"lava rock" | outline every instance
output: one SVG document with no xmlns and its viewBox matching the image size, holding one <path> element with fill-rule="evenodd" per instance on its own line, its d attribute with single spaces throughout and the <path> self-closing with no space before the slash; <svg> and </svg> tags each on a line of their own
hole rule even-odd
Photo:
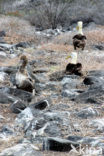
<svg viewBox="0 0 104 156">
<path fill-rule="evenodd" d="M 51 138 L 46 138 L 43 143 L 43 150 L 58 151 L 63 152 L 72 150 L 72 146 L 70 145 L 73 145 L 75 147 L 79 147 L 79 144 L 76 143 L 65 139 L 50 137 Z"/>
<path fill-rule="evenodd" d="M 7 104 L 15 102 L 16 100 L 20 100 L 20 99 L 12 95 L 5 93 L 4 94 L 1 90 L 0 92 L 0 103 L 5 104 Z"/>
<path fill-rule="evenodd" d="M 104 45 L 94 45 L 95 48 L 99 50 L 104 50 Z"/>
<path fill-rule="evenodd" d="M 12 135 L 14 132 L 14 130 L 10 128 L 10 127 L 5 125 L 5 127 L 4 125 L 0 131 L 0 133 L 4 133 L 3 134 L 5 133 L 5 135 Z"/>
<path fill-rule="evenodd" d="M 7 87 L 0 87 L 0 91 L 3 93 L 9 94 L 10 95 L 14 95 L 12 96 L 17 97 L 22 100 L 28 102 L 30 102 L 32 98 L 32 94 L 28 92 L 24 91 L 20 89 L 13 88 Z"/>
<path fill-rule="evenodd" d="M 95 86 L 100 85 L 104 83 L 104 80 L 100 79 L 102 78 L 91 76 L 89 76 L 85 78 L 83 82 L 85 85 L 92 85 L 94 84 L 97 85 Z"/>
<path fill-rule="evenodd" d="M 104 88 L 104 87 L 100 86 L 94 88 L 93 87 L 90 89 L 89 89 L 86 91 L 78 95 L 74 98 L 71 100 L 77 101 L 75 102 L 86 103 L 95 103 L 100 104 L 103 102 Z M 102 99 L 102 102 L 101 101 Z"/>
<path fill-rule="evenodd" d="M 22 143 L 24 144 L 18 144 L 12 147 L 8 148 L 4 150 L 0 153 L 0 156 L 11 156 L 9 155 L 14 156 L 41 156 L 43 155 L 39 152 L 35 150 L 35 146 L 31 144 L 27 143 Z"/>
<path fill-rule="evenodd" d="M 17 72 L 17 68 L 12 66 L 8 67 L 0 67 L 0 72 L 4 72 L 8 74 L 15 73 Z"/>
<path fill-rule="evenodd" d="M 21 42 L 17 44 L 15 46 L 17 49 L 18 47 L 27 48 L 29 46 L 27 42 Z"/>
<path fill-rule="evenodd" d="M 12 112 L 18 114 L 19 113 L 26 108 L 26 106 L 23 102 L 23 101 L 16 100 L 13 104 L 11 104 L 10 108 Z"/>
<path fill-rule="evenodd" d="M 22 128 L 26 130 L 27 128 L 27 126 L 28 128 L 31 122 L 34 118 L 33 114 L 31 109 L 27 107 L 27 108 L 22 111 L 22 112 L 18 114 L 17 118 L 15 120 L 15 126 L 17 126 L 21 129 Z"/>
<path fill-rule="evenodd" d="M 42 100 L 36 103 L 31 105 L 31 108 L 42 110 L 43 110 L 48 107 L 49 107 L 49 103 L 48 100 Z"/>
<path fill-rule="evenodd" d="M 6 35 L 5 31 L 0 31 L 0 37 L 5 37 Z"/>
<path fill-rule="evenodd" d="M 90 107 L 82 109 L 79 113 L 78 111 L 77 115 L 78 117 L 86 119 L 87 118 L 91 117 L 98 116 L 99 113 L 97 111 Z"/>
<path fill-rule="evenodd" d="M 90 124 L 92 127 L 96 128 L 96 131 L 103 132 L 104 130 L 104 118 L 100 119 L 96 119 L 91 121 Z"/>
</svg>

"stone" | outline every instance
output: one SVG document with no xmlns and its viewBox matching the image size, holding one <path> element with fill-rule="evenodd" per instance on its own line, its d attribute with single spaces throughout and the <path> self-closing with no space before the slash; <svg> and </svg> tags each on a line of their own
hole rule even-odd
<svg viewBox="0 0 104 156">
<path fill-rule="evenodd" d="M 4 150 L 0 153 L 0 156 L 41 156 L 43 155 L 39 152 L 35 150 L 35 146 L 31 144 L 27 143 L 22 143 L 24 144 L 18 144 L 12 147 L 8 148 Z"/>
<path fill-rule="evenodd" d="M 0 31 L 0 37 L 5 37 L 6 35 L 5 31 Z"/>
<path fill-rule="evenodd" d="M 86 91 L 78 95 L 74 98 L 71 100 L 77 101 L 75 102 L 86 103 L 92 103 L 101 104 L 103 102 L 104 88 L 103 86 L 98 86 L 94 88 L 93 87 L 90 89 L 89 89 Z"/>
<path fill-rule="evenodd" d="M 31 122 L 34 118 L 33 114 L 30 108 L 27 107 L 27 108 L 22 111 L 22 112 L 18 114 L 17 118 L 15 120 L 15 126 L 20 128 L 21 130 L 21 128 L 25 130 L 27 129 Z"/>
<path fill-rule="evenodd" d="M 0 72 L 0 82 L 4 82 L 7 78 L 8 76 L 9 75 L 4 72 Z"/>
<path fill-rule="evenodd" d="M 75 147 L 80 147 L 78 146 L 80 145 L 75 142 L 70 141 L 66 139 L 63 139 L 55 137 L 51 137 L 44 139 L 43 146 L 43 150 L 58 151 L 62 152 L 71 151 L 72 150 L 72 146 L 70 145 L 73 145 Z"/>
<path fill-rule="evenodd" d="M 15 46 L 10 44 L 4 43 L 0 43 L 0 47 L 4 49 L 4 50 L 8 50 L 14 47 Z"/>
<path fill-rule="evenodd" d="M 94 131 L 103 132 L 104 130 L 104 118 L 101 119 L 97 119 L 93 120 L 90 122 L 90 126 L 94 127 L 95 128 L 97 129 Z"/>
<path fill-rule="evenodd" d="M 85 77 L 85 79 L 83 81 L 84 84 L 87 85 L 93 85 L 93 84 L 97 86 L 98 85 L 102 85 L 104 82 L 104 80 L 98 77 L 90 76 L 89 76 Z"/>
<path fill-rule="evenodd" d="M 90 107 L 86 108 L 84 108 L 80 111 L 77 113 L 76 113 L 78 117 L 85 119 L 90 118 L 96 116 L 100 115 L 99 114 L 98 111 L 97 111 Z"/>
<path fill-rule="evenodd" d="M 6 87 L 0 87 L 0 91 L 3 93 L 4 93 L 8 94 L 12 96 L 12 95 L 17 98 L 17 97 L 22 100 L 28 102 L 30 102 L 32 98 L 32 94 L 23 90 L 14 88 Z"/>
<path fill-rule="evenodd" d="M 18 72 L 17 71 L 16 67 L 11 66 L 9 67 L 0 67 L 0 72 L 4 72 L 8 74 L 14 73 Z"/>
<path fill-rule="evenodd" d="M 20 99 L 12 95 L 5 93 L 4 94 L 1 90 L 0 92 L 0 103 L 5 104 L 7 104 L 15 102 L 16 100 L 20 100 Z"/>
<path fill-rule="evenodd" d="M 18 43 L 14 46 L 17 48 L 19 47 L 26 48 L 30 45 L 26 42 L 19 42 L 21 43 Z"/>
<path fill-rule="evenodd" d="M 48 107 L 49 107 L 49 103 L 48 100 L 42 100 L 34 104 L 30 105 L 31 108 L 36 109 L 43 110 Z"/>
<path fill-rule="evenodd" d="M 62 86 L 63 86 L 61 95 L 65 97 L 73 98 L 77 97 L 75 96 L 80 94 L 78 93 L 79 91 L 77 88 L 77 87 L 80 83 L 80 81 L 78 78 L 77 80 L 75 76 L 75 78 L 68 76 L 66 78 L 65 76 L 61 82 Z"/>
<path fill-rule="evenodd" d="M 95 48 L 99 50 L 104 50 L 104 45 L 94 45 L 94 49 Z"/>
<path fill-rule="evenodd" d="M 3 134 L 5 133 L 5 135 L 12 135 L 14 132 L 14 130 L 8 126 L 6 125 L 4 125 L 0 131 L 0 133 L 4 133 Z"/>
<path fill-rule="evenodd" d="M 12 105 L 11 103 L 10 108 L 12 112 L 18 114 L 19 113 L 26 108 L 26 106 L 24 102 L 22 101 L 16 100 Z"/>
</svg>

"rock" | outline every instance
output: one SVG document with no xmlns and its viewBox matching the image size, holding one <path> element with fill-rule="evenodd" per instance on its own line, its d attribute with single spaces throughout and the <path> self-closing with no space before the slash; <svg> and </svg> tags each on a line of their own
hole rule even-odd
<svg viewBox="0 0 104 156">
<path fill-rule="evenodd" d="M 87 76 L 83 81 L 84 84 L 87 85 L 93 85 L 93 84 L 97 86 L 103 84 L 104 82 L 104 80 L 98 77 L 91 76 Z"/>
<path fill-rule="evenodd" d="M 94 48 L 100 50 L 104 50 L 104 45 L 94 45 Z"/>
<path fill-rule="evenodd" d="M 4 72 L 0 72 L 0 82 L 4 82 L 7 78 L 8 76 L 9 75 Z"/>
<path fill-rule="evenodd" d="M 4 43 L 0 43 L 0 47 L 4 49 L 4 50 L 8 50 L 14 47 L 15 46 L 10 44 Z"/>
<path fill-rule="evenodd" d="M 17 44 L 15 46 L 17 49 L 19 47 L 26 48 L 30 45 L 26 42 L 21 42 Z"/>
<path fill-rule="evenodd" d="M 59 71 L 55 72 L 50 75 L 50 81 L 61 81 L 65 75 L 65 71 L 63 70 L 64 71 Z"/>
<path fill-rule="evenodd" d="M 63 90 L 61 94 L 63 97 L 67 97 L 72 99 L 76 97 L 78 94 L 79 96 L 78 90 L 74 89 L 68 90 L 69 89 L 64 89 L 66 90 Z"/>
<path fill-rule="evenodd" d="M 43 110 L 48 107 L 49 107 L 49 103 L 48 100 L 42 100 L 34 104 L 30 105 L 31 108 L 36 109 Z"/>
<path fill-rule="evenodd" d="M 30 124 L 31 122 L 34 118 L 33 114 L 30 108 L 27 107 L 27 108 L 22 111 L 22 112 L 18 114 L 17 118 L 15 120 L 15 125 L 20 128 L 27 129 L 27 128 Z"/>
<path fill-rule="evenodd" d="M 5 37 L 6 35 L 5 31 L 0 31 L 0 37 Z"/>
<path fill-rule="evenodd" d="M 12 95 L 5 93 L 4 94 L 1 90 L 0 92 L 0 103 L 5 104 L 7 104 L 15 102 L 16 100 L 20 100 L 20 99 Z"/>
<path fill-rule="evenodd" d="M 75 79 L 77 78 L 73 79 L 75 78 L 68 76 L 70 77 L 64 77 L 62 81 L 61 82 L 63 86 L 62 92 L 62 96 L 71 98 L 75 98 L 76 95 L 79 95 L 79 92 L 78 94 L 79 90 L 77 90 L 77 87 L 80 83 L 79 79 Z"/>
<path fill-rule="evenodd" d="M 51 138 L 46 138 L 43 143 L 43 150 L 58 151 L 63 152 L 67 151 L 71 151 L 72 150 L 72 146 L 70 145 L 73 145 L 75 147 L 80 147 L 78 146 L 80 145 L 75 142 L 73 142 L 68 140 L 55 137 L 56 138 L 53 137 L 49 137 Z"/>
<path fill-rule="evenodd" d="M 23 102 L 23 101 L 16 100 L 13 104 L 11 104 L 10 108 L 12 112 L 18 114 L 19 113 L 26 108 L 26 106 Z"/>
<path fill-rule="evenodd" d="M 37 93 L 45 90 L 50 91 L 54 91 L 54 92 L 58 90 L 60 87 L 61 86 L 59 82 L 51 81 L 49 81 L 46 83 L 41 82 L 43 83 L 37 83 L 35 84 L 35 88 Z"/>
<path fill-rule="evenodd" d="M 4 120 L 5 119 L 1 114 L 0 117 L 0 121 Z"/>
<path fill-rule="evenodd" d="M 24 144 L 18 144 L 12 147 L 8 148 L 4 150 L 0 153 L 0 156 L 11 156 L 9 155 L 14 156 L 41 156 L 43 155 L 39 152 L 35 150 L 35 146 L 31 144 L 27 143 L 22 143 Z"/>
<path fill-rule="evenodd" d="M 82 102 L 87 103 L 94 103 L 101 104 L 103 101 L 104 87 L 100 86 L 94 88 L 93 87 L 82 93 L 78 95 L 74 98 L 72 100 L 76 101 L 77 102 L 84 103 Z"/>
<path fill-rule="evenodd" d="M 66 138 L 70 141 L 76 142 L 76 144 L 78 144 L 82 145 L 83 148 L 83 144 L 84 145 L 92 147 L 100 147 L 102 149 L 104 146 L 104 145 L 103 141 L 104 137 L 86 137 L 74 136 L 70 136 Z"/>
<path fill-rule="evenodd" d="M 5 52 L 1 51 L 0 52 L 0 59 L 3 58 L 7 58 L 7 54 Z"/>
<path fill-rule="evenodd" d="M 100 77 L 104 77 L 104 70 L 91 70 L 93 71 L 89 71 L 88 76 Z"/>
<path fill-rule="evenodd" d="M 0 72 L 6 72 L 7 74 L 16 73 L 17 72 L 17 68 L 12 66 L 8 67 L 0 67 Z"/>
<path fill-rule="evenodd" d="M 103 132 L 104 130 L 104 118 L 100 119 L 96 119 L 91 121 L 90 124 L 92 127 L 96 128 L 96 131 Z"/>
<path fill-rule="evenodd" d="M 4 133 L 3 134 L 5 133 L 5 135 L 12 135 L 14 132 L 14 130 L 8 126 L 5 125 L 5 127 L 4 125 L 0 131 L 0 133 Z"/>
<path fill-rule="evenodd" d="M 9 94 L 10 95 L 14 95 L 12 96 L 17 97 L 22 100 L 28 102 L 30 102 L 32 98 L 32 94 L 23 90 L 14 88 L 6 87 L 0 87 L 0 91 L 3 93 Z"/>
<path fill-rule="evenodd" d="M 96 116 L 98 116 L 99 113 L 97 111 L 90 107 L 86 108 L 85 108 L 80 111 L 77 113 L 76 113 L 78 117 L 85 119 L 91 117 L 89 118 Z"/>
<path fill-rule="evenodd" d="M 10 139 L 15 136 L 16 136 L 16 132 L 15 134 L 14 129 L 6 125 L 5 124 L 2 128 L 1 126 L 0 135 L 0 140 L 5 141 Z"/>
<path fill-rule="evenodd" d="M 7 43 L 5 42 L 3 37 L 0 37 L 0 43 L 4 43 L 2 44 L 6 43 L 5 44 Z"/>
</svg>

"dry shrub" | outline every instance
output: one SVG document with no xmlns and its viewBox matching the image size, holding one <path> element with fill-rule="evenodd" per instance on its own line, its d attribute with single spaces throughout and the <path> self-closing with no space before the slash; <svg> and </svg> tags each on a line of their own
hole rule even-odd
<svg viewBox="0 0 104 156">
<path fill-rule="evenodd" d="M 50 51 L 63 52 L 71 52 L 73 50 L 73 46 L 69 45 L 60 44 L 48 43 L 49 44 L 45 44 L 41 45 L 40 49 Z"/>
<path fill-rule="evenodd" d="M 8 16 L 12 16 L 21 17 L 22 15 L 18 12 L 20 11 L 14 11 L 12 12 L 7 12 L 6 15 Z"/>
<path fill-rule="evenodd" d="M 104 28 L 102 28 L 104 27 L 100 28 L 86 32 L 87 39 L 89 42 L 96 43 L 104 43 Z"/>
<path fill-rule="evenodd" d="M 35 31 L 34 27 L 31 26 L 28 21 L 21 19 L 17 18 L 19 17 L 2 16 L 0 18 L 0 30 L 5 30 L 7 35 L 6 34 L 5 40 L 9 43 L 17 43 L 23 41 L 28 41 L 37 42 L 38 40 L 36 33 L 35 35 Z"/>
</svg>

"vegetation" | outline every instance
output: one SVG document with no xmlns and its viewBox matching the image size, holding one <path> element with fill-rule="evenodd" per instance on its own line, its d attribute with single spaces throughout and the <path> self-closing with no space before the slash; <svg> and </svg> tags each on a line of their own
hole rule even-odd
<svg viewBox="0 0 104 156">
<path fill-rule="evenodd" d="M 0 0 L 1 7 L 0 12 L 5 13 L 8 15 L 18 16 L 19 15 L 20 16 L 22 11 L 22 13 L 23 17 L 29 20 L 31 24 L 41 29 L 41 30 L 45 29 L 50 28 L 54 29 L 61 25 L 62 27 L 66 27 L 66 28 L 75 23 L 79 20 L 82 20 L 86 26 L 88 24 L 91 22 L 96 22 L 94 23 L 99 24 L 104 25 L 104 4 L 103 6 L 104 0 L 80 0 L 4 0 Z"/>
</svg>

